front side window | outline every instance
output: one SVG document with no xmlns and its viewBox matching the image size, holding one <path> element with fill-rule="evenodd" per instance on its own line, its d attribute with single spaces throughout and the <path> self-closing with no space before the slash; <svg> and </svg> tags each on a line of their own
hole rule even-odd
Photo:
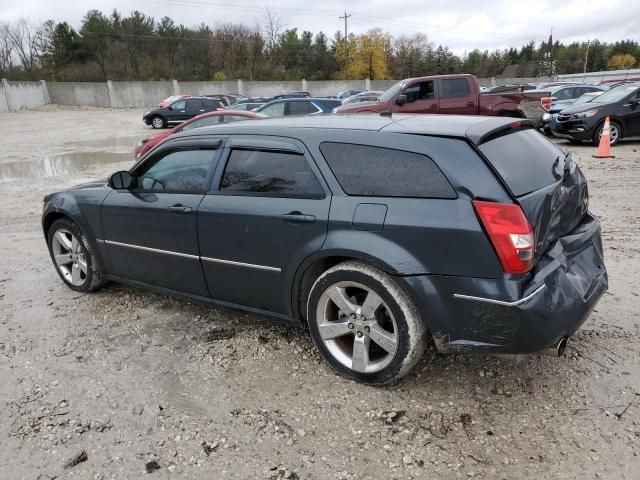
<svg viewBox="0 0 640 480">
<path fill-rule="evenodd" d="M 221 183 L 221 191 L 231 193 L 263 194 L 267 196 L 315 197 L 323 195 L 323 190 L 311 169 L 304 155 L 286 152 L 238 149 L 231 152 Z"/>
<path fill-rule="evenodd" d="M 281 102 L 267 106 L 260 111 L 261 114 L 271 117 L 280 116 L 284 115 L 285 106 L 285 102 Z"/>
<path fill-rule="evenodd" d="M 171 110 L 184 110 L 186 105 L 186 101 L 185 100 L 182 100 L 175 102 L 170 106 Z"/>
<path fill-rule="evenodd" d="M 200 192 L 207 189 L 206 180 L 215 155 L 215 150 L 207 150 L 195 149 L 193 150 L 179 150 L 169 151 L 149 159 L 135 172 L 136 182 L 136 189 L 148 191 L 167 192 L 171 191 L 190 192 Z"/>
<path fill-rule="evenodd" d="M 442 92 L 440 94 L 440 98 L 455 98 L 468 97 L 470 94 L 469 86 L 468 82 L 466 78 L 459 78 L 457 79 L 443 79 L 441 83 L 442 88 Z"/>
<path fill-rule="evenodd" d="M 406 88 L 403 93 L 407 96 L 407 102 L 410 103 L 420 100 L 424 100 L 431 99 L 435 98 L 434 81 L 425 81 L 416 83 L 415 83 Z"/>
</svg>

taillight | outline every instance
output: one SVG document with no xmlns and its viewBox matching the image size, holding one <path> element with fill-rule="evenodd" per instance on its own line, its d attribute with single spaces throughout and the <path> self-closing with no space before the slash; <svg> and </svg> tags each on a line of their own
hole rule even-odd
<svg viewBox="0 0 640 480">
<path fill-rule="evenodd" d="M 520 206 L 516 205 L 474 200 L 473 203 L 475 210 L 483 225 L 497 254 L 505 273 L 519 274 L 529 272 L 534 266 L 534 252 L 535 246 L 533 230 Z"/>
<path fill-rule="evenodd" d="M 542 97 L 540 101 L 542 107 L 546 112 L 550 112 L 553 97 Z"/>
</svg>

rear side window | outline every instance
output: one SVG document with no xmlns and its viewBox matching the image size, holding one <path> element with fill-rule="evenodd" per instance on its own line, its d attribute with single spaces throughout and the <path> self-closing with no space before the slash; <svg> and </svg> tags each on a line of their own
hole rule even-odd
<svg viewBox="0 0 640 480">
<path fill-rule="evenodd" d="M 304 155 L 285 152 L 280 152 L 257 150 L 243 150 L 232 150 L 220 187 L 223 192 L 234 192 L 250 194 L 262 194 L 266 196 L 303 197 L 318 197 L 325 195 L 309 165 Z"/>
<path fill-rule="evenodd" d="M 349 195 L 368 196 L 435 198 L 456 198 L 456 194 L 445 176 L 431 159 L 425 155 L 393 149 L 356 144 L 325 142 L 320 145 L 320 150 L 344 191 Z"/>
<path fill-rule="evenodd" d="M 470 93 L 469 87 L 467 79 L 463 78 L 457 79 L 443 79 L 441 82 L 442 91 L 440 95 L 441 98 L 449 98 L 468 97 Z"/>
<path fill-rule="evenodd" d="M 564 152 L 538 132 L 532 129 L 516 131 L 493 139 L 479 146 L 479 148 L 515 196 L 521 196 L 545 187 L 559 180 L 562 176 Z"/>
<path fill-rule="evenodd" d="M 319 110 L 310 102 L 306 101 L 301 101 L 303 102 L 297 101 L 299 102 L 289 102 L 289 115 L 301 115 L 305 114 L 314 113 Z"/>
</svg>

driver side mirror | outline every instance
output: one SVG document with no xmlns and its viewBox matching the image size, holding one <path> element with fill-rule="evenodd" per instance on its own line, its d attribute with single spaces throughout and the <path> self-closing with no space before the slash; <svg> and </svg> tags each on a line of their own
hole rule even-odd
<svg viewBox="0 0 640 480">
<path fill-rule="evenodd" d="M 118 171 L 110 176 L 108 180 L 108 184 L 112 189 L 117 190 L 127 190 L 133 187 L 134 183 L 134 177 L 127 171 Z"/>
<path fill-rule="evenodd" d="M 633 101 L 632 99 L 630 103 L 632 108 L 634 109 L 638 107 L 639 104 L 640 106 L 640 100 L 638 99 L 634 99 Z"/>
<path fill-rule="evenodd" d="M 396 105 L 401 106 L 409 102 L 406 94 L 401 94 L 397 96 L 395 100 Z"/>
</svg>

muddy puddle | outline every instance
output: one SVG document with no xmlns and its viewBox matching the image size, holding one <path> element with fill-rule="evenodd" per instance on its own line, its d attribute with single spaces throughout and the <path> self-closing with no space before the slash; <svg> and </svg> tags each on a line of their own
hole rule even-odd
<svg viewBox="0 0 640 480">
<path fill-rule="evenodd" d="M 39 179 L 62 176 L 69 176 L 81 173 L 92 167 L 131 160 L 133 155 L 129 152 L 125 153 L 107 152 L 78 152 L 54 155 L 48 155 L 39 160 L 14 162 L 0 163 L 0 183 L 15 181 Z"/>
</svg>

